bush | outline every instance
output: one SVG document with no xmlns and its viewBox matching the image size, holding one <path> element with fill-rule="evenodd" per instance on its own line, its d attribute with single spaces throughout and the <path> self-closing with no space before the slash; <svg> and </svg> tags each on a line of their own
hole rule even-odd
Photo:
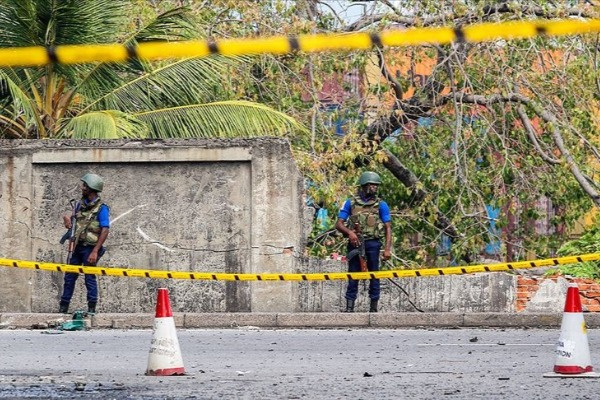
<svg viewBox="0 0 600 400">
<path fill-rule="evenodd" d="M 557 256 L 563 256 L 578 255 L 592 253 L 600 253 L 600 228 L 597 223 L 591 230 L 587 232 L 579 238 L 565 243 L 557 252 Z M 558 272 L 563 275 L 569 275 L 574 277 L 585 278 L 600 280 L 600 261 L 589 261 L 584 262 L 559 266 L 558 268 L 548 273 L 554 273 Z"/>
</svg>

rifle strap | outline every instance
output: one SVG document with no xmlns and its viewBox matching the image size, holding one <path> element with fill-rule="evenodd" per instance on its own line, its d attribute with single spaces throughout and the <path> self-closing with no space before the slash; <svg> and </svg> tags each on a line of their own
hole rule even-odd
<svg viewBox="0 0 600 400">
<path fill-rule="evenodd" d="M 80 206 L 81 202 L 77 202 L 73 208 L 72 211 L 71 220 L 72 228 L 71 226 L 72 232 L 71 239 L 73 242 L 73 251 L 77 245 L 79 240 L 78 235 L 76 235 L 77 231 L 76 226 L 76 214 Z"/>
<path fill-rule="evenodd" d="M 352 250 L 348 253 L 347 259 L 350 260 L 355 257 L 358 256 L 360 256 L 360 249 L 358 248 L 356 248 Z"/>
</svg>

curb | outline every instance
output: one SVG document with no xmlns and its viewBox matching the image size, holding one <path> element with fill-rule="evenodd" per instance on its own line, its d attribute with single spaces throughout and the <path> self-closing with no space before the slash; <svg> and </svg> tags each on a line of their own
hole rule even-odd
<svg viewBox="0 0 600 400">
<path fill-rule="evenodd" d="M 562 321 L 562 314 L 554 313 L 537 314 L 529 313 L 173 313 L 176 326 L 183 329 L 228 328 L 250 327 L 278 329 L 297 328 L 380 328 L 384 329 L 405 328 L 559 328 Z M 71 319 L 71 315 L 50 313 L 2 313 L 0 317 L 0 329 L 45 329 L 58 326 L 65 321 Z M 108 313 L 95 315 L 88 318 L 88 327 L 102 329 L 153 329 L 154 313 Z M 600 328 L 600 313 L 585 313 L 584 317 L 588 328 Z"/>
</svg>

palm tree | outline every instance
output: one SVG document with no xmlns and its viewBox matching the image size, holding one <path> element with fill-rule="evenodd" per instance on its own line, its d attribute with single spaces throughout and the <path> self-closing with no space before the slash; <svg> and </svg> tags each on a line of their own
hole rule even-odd
<svg viewBox="0 0 600 400">
<path fill-rule="evenodd" d="M 265 135 L 280 135 L 302 127 L 290 117 L 264 105 L 236 99 L 227 78 L 243 60 L 221 57 L 211 57 L 179 60 L 152 64 L 139 61 L 105 64 L 52 65 L 28 68 L 0 68 L 0 138 L 152 138 L 175 137 L 245 137 Z M 194 29 L 185 9 L 177 8 L 160 15 L 148 23 L 138 26 L 128 17 L 130 0 L 1 0 L 0 5 L 0 47 L 53 46 L 72 44 L 112 43 L 134 44 L 148 41 L 167 40 L 173 41 L 193 38 Z"/>
</svg>

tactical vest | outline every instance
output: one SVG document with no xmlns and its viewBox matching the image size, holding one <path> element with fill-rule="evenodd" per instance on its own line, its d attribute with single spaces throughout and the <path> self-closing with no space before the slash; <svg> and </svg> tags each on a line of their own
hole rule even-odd
<svg viewBox="0 0 600 400">
<path fill-rule="evenodd" d="M 365 239 L 378 239 L 384 237 L 384 225 L 379 215 L 380 198 L 376 198 L 366 202 L 361 199 L 360 195 L 355 195 L 351 200 L 351 214 L 347 222 L 347 227 L 353 231 L 355 223 L 359 224 L 362 234 Z"/>
<path fill-rule="evenodd" d="M 99 195 L 93 202 L 86 205 L 83 200 L 81 201 L 76 215 L 76 226 L 75 233 L 78 243 L 88 245 L 96 245 L 98 241 L 101 229 L 97 217 L 100 209 L 103 204 Z"/>
</svg>

